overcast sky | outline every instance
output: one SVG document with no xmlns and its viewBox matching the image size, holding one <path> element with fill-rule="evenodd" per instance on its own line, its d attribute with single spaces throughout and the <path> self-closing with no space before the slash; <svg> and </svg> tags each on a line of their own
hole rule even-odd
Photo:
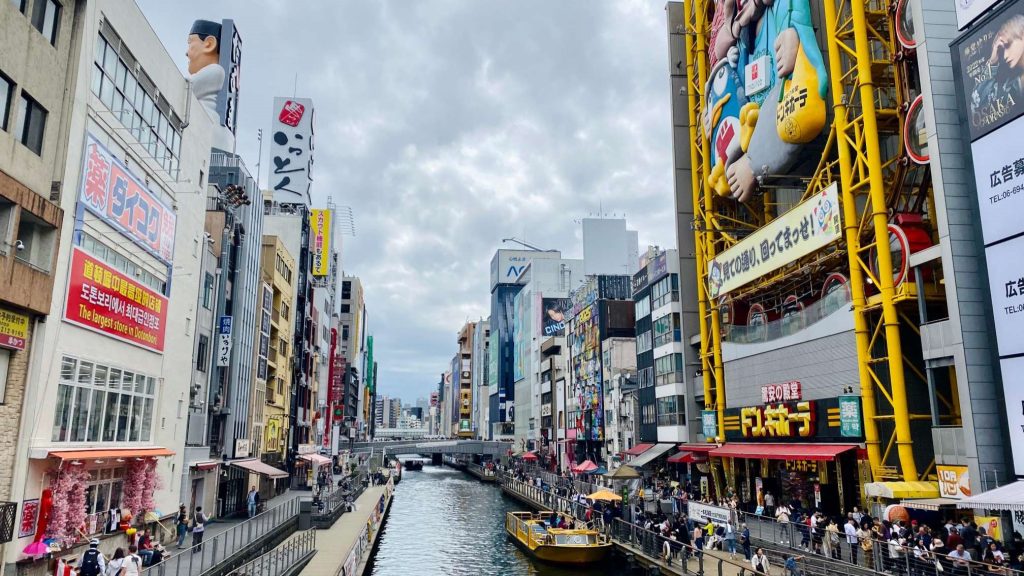
<svg viewBox="0 0 1024 576">
<path fill-rule="evenodd" d="M 456 351 L 456 333 L 464 322 L 489 315 L 489 261 L 504 237 L 514 236 L 544 248 L 561 249 L 566 257 L 582 257 L 578 219 L 599 212 L 626 216 L 630 227 L 639 231 L 640 245 L 674 246 L 668 64 L 664 2 L 660 0 L 461 0 L 343 1 L 277 0 L 137 0 L 160 38 L 184 71 L 187 34 L 194 19 L 234 18 L 243 41 L 238 150 L 252 170 L 257 163 L 257 129 L 270 127 L 273 96 L 311 97 L 316 105 L 316 141 L 313 195 L 314 205 L 332 201 L 353 208 L 356 236 L 342 238 L 343 269 L 362 278 L 380 371 L 378 391 L 410 401 L 429 395 Z"/>
</svg>

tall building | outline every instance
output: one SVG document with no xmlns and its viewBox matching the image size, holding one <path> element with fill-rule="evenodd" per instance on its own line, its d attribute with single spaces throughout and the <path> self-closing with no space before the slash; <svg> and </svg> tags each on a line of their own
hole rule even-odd
<svg viewBox="0 0 1024 576">
<path fill-rule="evenodd" d="M 587 458 L 594 461 L 602 460 L 605 449 L 605 409 L 604 404 L 605 366 L 615 373 L 636 371 L 635 346 L 626 349 L 618 339 L 635 339 L 635 311 L 632 299 L 631 276 L 587 276 L 582 285 L 571 292 L 567 329 L 569 345 L 569 376 L 566 411 L 567 451 L 571 462 L 580 462 Z M 619 353 L 612 355 L 614 347 Z M 628 359 L 632 350 L 632 362 Z"/>
<path fill-rule="evenodd" d="M 264 284 L 261 296 L 263 309 L 269 308 L 269 314 L 263 313 L 262 323 L 269 321 L 269 325 L 261 330 L 259 347 L 261 352 L 266 346 L 266 354 L 258 356 L 258 380 L 261 372 L 266 374 L 260 379 L 265 383 L 261 458 L 264 462 L 277 467 L 285 467 L 287 452 L 288 415 L 290 406 L 293 352 L 291 337 L 296 261 L 278 236 L 264 235 L 262 241 L 261 277 Z"/>
<path fill-rule="evenodd" d="M 827 514 L 871 501 L 916 507 L 915 497 L 941 495 L 936 470 L 977 492 L 1011 479 L 1008 433 L 1001 411 L 999 356 L 1020 340 L 1008 314 L 1008 277 L 1009 240 L 1022 231 L 1013 206 L 1005 202 L 1004 166 L 1011 168 L 1019 153 L 1012 121 L 1020 115 L 1019 107 L 992 115 L 983 106 L 999 98 L 997 76 L 1017 75 L 988 60 L 1000 48 L 992 44 L 1011 13 L 1019 16 L 1021 2 L 999 2 L 1001 13 L 976 21 L 954 46 L 951 67 L 949 41 L 957 35 L 959 2 L 892 2 L 893 10 L 873 10 L 856 1 L 817 11 L 803 9 L 793 20 L 798 46 L 818 81 L 794 107 L 792 86 L 771 72 L 747 85 L 727 57 L 729 37 L 709 52 L 693 32 L 730 19 L 731 3 L 693 2 L 667 4 L 679 253 L 688 254 L 692 236 L 696 281 L 680 275 L 681 293 L 696 290 L 699 340 L 703 438 L 716 443 L 688 447 L 708 457 L 712 490 L 737 485 L 741 502 L 757 499 L 752 486 L 795 494 L 808 506 L 818 493 Z M 760 104 L 759 118 L 742 145 L 733 139 L 739 106 Z M 810 450 L 820 456 L 814 467 L 796 471 L 786 461 L 803 458 Z M 733 105 L 705 126 L 698 119 L 730 99 Z M 740 36 L 756 33 L 766 15 L 757 13 Z M 765 414 L 786 414 L 786 423 L 769 429 Z M 703 99 L 710 72 L 723 80 Z M 770 45 L 783 31 L 765 30 L 760 36 Z M 978 270 L 987 252 L 988 284 Z M 1015 435 L 1021 412 L 1010 410 Z M 975 169 L 963 157 L 969 141 Z M 872 54 L 870 67 L 853 55 Z M 977 12 L 994 4 L 986 1 L 970 7 Z"/>
<path fill-rule="evenodd" d="M 81 507 L 53 508 L 48 528 L 63 544 L 102 533 L 111 507 L 141 514 L 140 497 L 152 488 L 151 509 L 173 510 L 179 502 L 214 503 L 215 491 L 181 494 L 192 463 L 186 462 L 187 404 L 193 383 L 192 361 L 198 320 L 197 299 L 203 280 L 205 192 L 215 120 L 204 112 L 174 58 L 165 50 L 133 1 L 99 0 L 88 4 L 35 0 L 0 5 L 0 94 L 4 95 L 0 125 L 0 218 L 6 235 L 0 243 L 0 306 L 4 311 L 4 403 L 0 409 L 6 428 L 0 452 L 0 489 L 6 501 L 78 501 Z M 5 564 L 10 570 L 34 538 L 30 535 L 4 547 Z M 20 563 L 18 570 L 49 571 L 49 558 Z M 13 525 L 21 525 L 25 509 L 17 510 Z M 88 458 L 78 451 L 88 445 Z M 34 360 L 26 366 L 29 348 Z"/>
<path fill-rule="evenodd" d="M 458 438 L 473 438 L 472 418 L 474 397 L 473 374 L 476 330 L 477 322 L 467 322 L 459 332 L 458 341 L 459 349 L 457 371 L 453 370 L 453 390 L 458 392 L 456 428 Z"/>
<path fill-rule="evenodd" d="M 344 372 L 343 429 L 352 431 L 355 437 L 364 438 L 366 425 L 361 408 L 365 401 L 364 396 L 366 389 L 362 379 L 364 359 L 366 352 L 366 308 L 362 284 L 358 277 L 343 274 L 341 282 L 338 352 Z"/>
<path fill-rule="evenodd" d="M 73 35 L 77 2 L 65 2 L 65 9 L 50 27 L 39 26 L 24 9 L 19 15 L 17 3 L 0 6 L 0 127 L 0 423 L 0 500 L 6 501 L 4 514 L 16 514 L 25 481 L 27 435 L 35 428 L 33 404 L 40 394 L 28 386 L 31 377 L 29 359 L 43 349 L 43 335 L 48 316 L 54 311 L 53 325 L 59 325 L 62 295 L 54 295 L 55 279 L 64 276 L 64 268 L 58 267 L 58 248 L 67 241 L 61 231 L 65 222 L 64 205 L 71 211 L 74 203 L 61 203 L 60 180 L 82 158 L 69 156 L 65 144 L 70 136 L 64 99 L 68 91 L 74 91 L 76 69 Z M 13 527 L 0 535 L 0 544 L 5 564 L 17 560 L 18 544 L 5 545 L 14 539 Z M 76 174 L 75 183 L 66 187 L 66 194 L 75 198 Z M 80 129 L 74 136 L 81 139 Z"/>
<path fill-rule="evenodd" d="M 514 434 L 515 412 L 514 408 L 515 392 L 513 339 L 514 299 L 521 287 L 517 282 L 520 274 L 529 262 L 537 260 L 560 259 L 562 255 L 557 251 L 521 250 L 498 249 L 492 259 L 490 272 L 491 312 L 490 318 L 491 330 L 489 377 L 489 389 L 490 395 L 488 419 L 491 425 L 493 439 L 511 439 Z"/>
<path fill-rule="evenodd" d="M 472 401 L 471 424 L 474 439 L 490 440 L 489 411 L 489 382 L 488 377 L 490 361 L 490 325 L 489 320 L 479 320 L 475 324 L 471 365 L 472 375 Z"/>
<path fill-rule="evenodd" d="M 638 232 L 627 229 L 625 218 L 584 218 L 581 223 L 584 259 L 583 275 L 618 275 L 631 274 L 636 270 L 638 259 Z"/>
</svg>

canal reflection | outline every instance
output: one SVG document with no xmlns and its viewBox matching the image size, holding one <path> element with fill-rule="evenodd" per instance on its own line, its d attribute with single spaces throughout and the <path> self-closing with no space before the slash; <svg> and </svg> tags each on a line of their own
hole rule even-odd
<svg viewBox="0 0 1024 576">
<path fill-rule="evenodd" d="M 371 574 L 375 576 L 481 575 L 508 576 L 528 575 L 561 576 L 573 575 L 606 576 L 627 574 L 623 563 L 614 558 L 593 567 L 564 567 L 547 564 L 531 559 L 506 537 L 504 522 L 505 512 L 525 509 L 521 504 L 502 496 L 497 486 L 480 482 L 462 472 L 427 464 L 422 471 L 406 471 L 396 491 L 390 514 L 381 537 L 379 549 L 371 564 Z"/>
</svg>

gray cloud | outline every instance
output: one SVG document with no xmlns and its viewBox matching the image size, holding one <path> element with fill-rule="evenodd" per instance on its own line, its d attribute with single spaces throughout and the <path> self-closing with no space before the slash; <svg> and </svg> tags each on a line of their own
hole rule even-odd
<svg viewBox="0 0 1024 576">
<path fill-rule="evenodd" d="M 674 245 L 668 68 L 663 4 L 640 0 L 608 2 L 523 0 L 499 2 L 445 1 L 406 2 L 304 1 L 253 2 L 137 0 L 162 40 L 184 69 L 185 35 L 194 18 L 235 18 L 244 42 L 239 151 L 253 167 L 257 153 L 256 129 L 268 127 L 274 95 L 311 96 L 317 106 L 314 201 L 351 205 L 358 235 L 342 239 L 344 269 L 363 278 L 381 372 L 380 391 L 408 399 L 427 395 L 456 351 L 456 333 L 464 321 L 487 316 L 489 260 L 503 237 L 516 236 L 571 256 L 581 257 L 576 219 L 599 211 L 627 215 L 630 226 L 640 231 L 641 244 Z"/>
</svg>

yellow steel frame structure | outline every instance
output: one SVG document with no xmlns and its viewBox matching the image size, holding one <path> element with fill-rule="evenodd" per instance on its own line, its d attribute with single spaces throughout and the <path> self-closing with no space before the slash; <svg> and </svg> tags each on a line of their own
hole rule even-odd
<svg viewBox="0 0 1024 576">
<path fill-rule="evenodd" d="M 921 476 L 912 450 L 911 421 L 927 416 L 909 413 L 900 323 L 916 329 L 899 306 L 914 296 L 912 288 L 896 288 L 891 274 L 873 272 L 872 263 L 881 271 L 893 270 L 888 229 L 890 210 L 900 205 L 904 171 L 898 159 L 902 148 L 899 107 L 905 98 L 893 59 L 895 43 L 890 0 L 822 0 L 834 116 L 825 148 L 815 174 L 808 179 L 805 197 L 839 180 L 845 231 L 844 240 L 834 252 L 807 257 L 818 264 L 845 255 L 853 305 L 866 445 L 872 476 L 876 480 L 918 480 Z M 684 0 L 688 108 L 690 115 L 690 128 L 694 219 L 701 340 L 700 348 L 705 409 L 717 411 L 718 442 L 723 439 L 725 400 L 720 311 L 708 291 L 707 276 L 710 261 L 738 240 L 730 232 L 743 219 L 705 184 L 711 167 L 709 144 L 699 128 L 708 70 L 707 51 L 714 6 L 713 0 Z M 786 274 L 794 274 L 793 267 L 773 274 L 744 289 L 748 294 L 765 290 Z M 797 263 L 797 272 L 810 263 Z"/>
</svg>

